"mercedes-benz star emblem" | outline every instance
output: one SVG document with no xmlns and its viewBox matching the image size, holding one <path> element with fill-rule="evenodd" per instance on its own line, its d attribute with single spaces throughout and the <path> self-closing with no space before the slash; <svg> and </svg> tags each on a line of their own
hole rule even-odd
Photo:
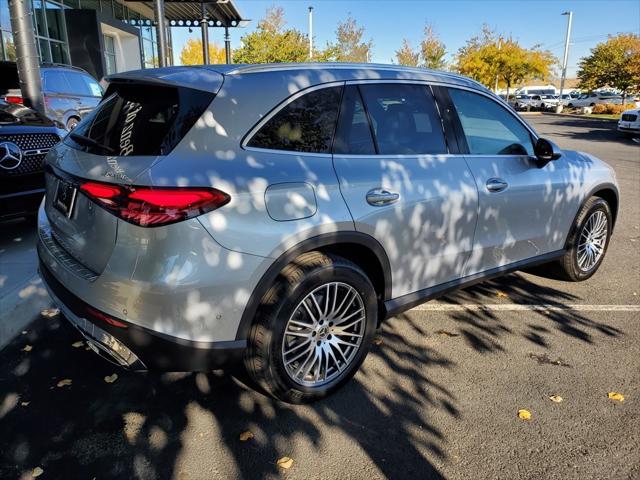
<svg viewBox="0 0 640 480">
<path fill-rule="evenodd" d="M 12 170 L 18 167 L 22 160 L 22 152 L 19 146 L 11 142 L 5 142 L 0 142 L 0 167 L 6 170 Z"/>
</svg>

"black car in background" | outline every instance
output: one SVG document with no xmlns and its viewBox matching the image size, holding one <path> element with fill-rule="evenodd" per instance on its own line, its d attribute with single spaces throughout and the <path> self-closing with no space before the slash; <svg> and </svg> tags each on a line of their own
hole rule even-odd
<svg viewBox="0 0 640 480">
<path fill-rule="evenodd" d="M 44 182 L 43 161 L 46 154 L 66 133 L 58 123 L 22 105 L 9 103 L 0 100 L 0 220 L 18 217 L 34 218 L 44 193 Z"/>
<path fill-rule="evenodd" d="M 49 64 L 42 64 L 40 68 L 45 106 L 45 114 L 50 118 L 58 121 L 68 130 L 72 130 L 83 117 L 95 108 L 100 101 L 103 94 L 102 86 L 95 79 L 82 69 L 65 65 Z M 21 95 L 16 63 L 7 61 L 0 61 L 0 98 L 7 102 L 21 104 L 23 100 Z"/>
</svg>

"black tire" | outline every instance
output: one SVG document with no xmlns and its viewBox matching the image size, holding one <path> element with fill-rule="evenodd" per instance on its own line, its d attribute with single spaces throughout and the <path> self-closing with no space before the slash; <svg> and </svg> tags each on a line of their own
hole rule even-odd
<svg viewBox="0 0 640 480">
<path fill-rule="evenodd" d="M 77 126 L 80 121 L 79 119 L 75 117 L 71 117 L 67 122 L 66 127 L 67 131 L 71 131 Z"/>
<path fill-rule="evenodd" d="M 592 197 L 587 200 L 578 213 L 567 242 L 567 248 L 566 252 L 560 261 L 560 269 L 561 277 L 565 280 L 577 282 L 586 280 L 592 276 L 599 268 L 605 256 L 611 236 L 612 228 L 612 215 L 611 210 L 607 202 L 601 198 L 597 197 Z M 578 243 L 587 222 L 592 215 L 598 211 L 602 211 L 606 217 L 607 223 L 606 228 L 607 234 L 602 254 L 594 265 L 586 271 L 580 268 L 578 261 Z"/>
<path fill-rule="evenodd" d="M 263 298 L 250 332 L 245 360 L 245 366 L 249 374 L 256 383 L 276 398 L 285 402 L 298 404 L 312 402 L 328 395 L 339 388 L 353 376 L 366 356 L 377 325 L 377 300 L 375 290 L 365 273 L 355 264 L 340 257 L 313 251 L 301 255 L 294 261 L 285 267 Z M 282 350 L 283 340 L 287 323 L 302 300 L 315 289 L 330 282 L 341 282 L 352 287 L 359 293 L 363 303 L 365 318 L 361 343 L 345 369 L 328 383 L 316 386 L 306 386 L 294 381 L 286 370 Z"/>
</svg>

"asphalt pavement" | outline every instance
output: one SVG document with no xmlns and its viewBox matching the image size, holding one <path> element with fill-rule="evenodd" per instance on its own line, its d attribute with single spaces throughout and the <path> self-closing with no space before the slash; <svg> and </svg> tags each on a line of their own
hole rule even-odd
<svg viewBox="0 0 640 480">
<path fill-rule="evenodd" d="M 548 278 L 548 271 L 520 272 L 467 289 L 417 308 L 385 323 L 362 369 L 347 386 L 328 399 L 305 407 L 281 404 L 245 386 L 241 372 L 214 372 L 210 374 L 133 374 L 116 369 L 86 349 L 75 332 L 59 316 L 37 318 L 0 353 L 0 478 L 85 478 L 196 479 L 241 478 L 341 479 L 408 478 L 414 479 L 545 478 L 579 479 L 640 478 L 640 146 L 617 135 L 613 123 L 547 115 L 526 117 L 538 132 L 566 148 L 588 151 L 614 165 L 623 195 L 616 230 L 600 272 L 585 283 L 566 283 Z M 294 461 L 287 470 L 276 464 L 285 455 Z M 529 421 L 518 418 L 519 409 L 531 412 Z M 608 398 L 613 392 L 623 394 L 624 402 Z M 248 431 L 254 438 L 239 440 Z"/>
</svg>

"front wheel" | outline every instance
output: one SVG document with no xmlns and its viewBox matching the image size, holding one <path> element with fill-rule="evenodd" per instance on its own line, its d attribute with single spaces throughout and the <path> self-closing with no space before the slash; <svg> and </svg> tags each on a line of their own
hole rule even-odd
<svg viewBox="0 0 640 480">
<path fill-rule="evenodd" d="M 564 278 L 571 281 L 582 281 L 591 277 L 599 268 L 604 258 L 610 239 L 612 228 L 612 216 L 610 208 L 606 201 L 598 197 L 591 197 L 583 206 L 577 216 L 568 241 L 567 250 L 560 262 L 561 270 Z"/>
<path fill-rule="evenodd" d="M 356 265 L 340 257 L 316 252 L 310 252 L 302 255 L 283 269 L 275 283 L 264 296 L 251 330 L 245 364 L 251 377 L 274 397 L 289 403 L 307 403 L 323 397 L 336 390 L 354 375 L 367 354 L 377 324 L 377 302 L 375 290 L 365 273 Z"/>
</svg>

